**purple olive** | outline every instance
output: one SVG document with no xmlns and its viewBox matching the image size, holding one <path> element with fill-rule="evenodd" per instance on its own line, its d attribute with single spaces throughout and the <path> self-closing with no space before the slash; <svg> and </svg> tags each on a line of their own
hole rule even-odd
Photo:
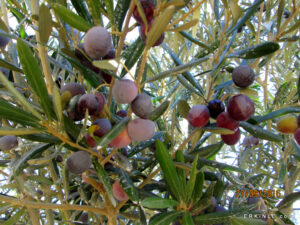
<svg viewBox="0 0 300 225">
<path fill-rule="evenodd" d="M 100 26 L 95 26 L 88 30 L 88 31 L 85 36 L 84 41 L 84 48 L 87 54 L 93 59 L 99 60 L 100 59 L 108 53 L 112 45 L 112 38 L 109 32 L 104 28 Z"/>
<path fill-rule="evenodd" d="M 70 92 L 72 97 L 73 97 L 80 94 L 81 95 L 85 94 L 85 90 L 82 86 L 82 85 L 78 83 L 72 82 L 73 83 L 68 83 L 63 86 L 60 91 L 61 93 L 62 94 L 67 91 L 69 91 Z"/>
<path fill-rule="evenodd" d="M 84 115 L 87 109 L 89 113 L 89 115 L 95 115 L 93 114 L 97 113 L 99 105 L 98 99 L 95 95 L 91 94 L 85 94 L 81 96 L 78 101 L 78 111 Z"/>
<path fill-rule="evenodd" d="M 142 118 L 145 118 L 151 113 L 153 105 L 152 106 L 152 101 L 149 95 L 148 95 L 144 93 L 140 93 L 142 94 L 138 94 L 137 96 L 131 104 L 132 111 L 138 116 Z"/>
<path fill-rule="evenodd" d="M 18 145 L 18 141 L 16 136 L 10 135 L 6 135 L 8 136 L 4 136 L 0 138 L 0 150 L 9 150 L 16 147 Z"/>
<path fill-rule="evenodd" d="M 100 128 L 96 130 L 95 130 L 93 134 L 96 136 L 101 137 L 103 136 L 110 131 L 112 127 L 110 121 L 107 119 L 102 118 L 100 119 L 96 119 L 98 120 L 94 121 L 92 125 L 96 125 Z"/>
<path fill-rule="evenodd" d="M 79 151 L 74 153 L 67 159 L 67 160 L 66 164 L 69 171 L 75 174 L 79 174 L 89 169 L 92 163 L 92 159 L 89 153 L 88 153 L 84 151 Z"/>
</svg>

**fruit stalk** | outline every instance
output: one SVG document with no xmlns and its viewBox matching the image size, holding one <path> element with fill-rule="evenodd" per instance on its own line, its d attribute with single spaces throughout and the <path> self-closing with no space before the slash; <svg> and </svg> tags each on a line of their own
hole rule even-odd
<svg viewBox="0 0 300 225">
<path fill-rule="evenodd" d="M 93 186 L 93 188 L 99 192 L 100 193 L 101 193 L 104 198 L 105 203 L 106 202 L 110 202 L 110 201 L 105 189 L 104 188 L 103 184 L 98 182 L 91 178 L 88 178 L 85 174 L 84 177 L 85 175 L 84 181 L 92 186 Z"/>
<path fill-rule="evenodd" d="M 259 14 L 258 27 L 256 35 L 256 43 L 259 44 L 260 31 L 261 27 L 260 29 L 261 25 L 263 12 L 264 6 L 265 3 L 263 1 L 260 5 L 260 10 Z"/>
<path fill-rule="evenodd" d="M 282 25 L 280 29 L 277 33 L 275 39 L 274 37 L 274 41 L 280 40 L 278 39 L 283 36 L 287 33 L 289 33 L 287 32 L 290 30 L 284 31 L 287 26 L 289 25 L 291 20 L 293 20 L 294 17 L 299 13 L 300 9 L 299 5 L 297 8 L 295 5 L 295 4 L 293 5 L 295 6 L 293 12 L 289 18 L 287 19 L 286 20 L 283 25 Z"/>
<path fill-rule="evenodd" d="M 31 223 L 33 224 L 31 225 L 40 225 L 40 218 L 39 211 L 36 209 L 32 209 L 34 208 L 27 207 L 27 209 Z M 25 199 L 32 200 L 33 200 L 33 198 L 28 196 L 26 196 Z"/>
<path fill-rule="evenodd" d="M 144 52 L 143 57 L 141 62 L 140 67 L 137 78 L 136 83 L 138 87 L 138 92 L 140 93 L 141 86 L 140 82 L 141 83 L 142 76 L 145 68 L 146 62 L 146 61 L 148 54 L 149 48 L 146 48 Z"/>
<path fill-rule="evenodd" d="M 186 13 L 179 18 L 175 20 L 170 24 L 167 26 L 166 30 L 170 29 L 175 25 L 179 23 L 181 21 L 182 21 L 191 14 L 199 8 L 205 1 L 206 0 L 202 0 L 201 2 L 197 4 L 191 9 Z"/>
<path fill-rule="evenodd" d="M 57 133 L 56 130 L 46 124 L 43 124 L 47 129 L 48 132 L 58 138 L 63 142 L 69 144 L 71 146 L 83 151 L 85 151 L 89 153 L 94 156 L 99 157 L 99 155 L 95 152 L 84 147 L 80 146 L 80 145 L 68 140 L 68 138 L 67 138 L 63 135 Z"/>
<path fill-rule="evenodd" d="M 109 162 L 112 157 L 118 152 L 118 149 L 116 148 L 114 148 L 112 152 L 101 161 L 101 165 L 103 166 L 108 162 Z"/>
</svg>

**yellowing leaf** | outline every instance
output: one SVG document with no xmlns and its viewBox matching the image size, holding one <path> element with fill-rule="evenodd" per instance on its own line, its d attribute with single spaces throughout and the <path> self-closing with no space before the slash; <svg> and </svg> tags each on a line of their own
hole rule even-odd
<svg viewBox="0 0 300 225">
<path fill-rule="evenodd" d="M 109 60 L 103 60 L 95 61 L 94 60 L 93 65 L 101 69 L 112 70 L 118 69 L 117 68 L 119 63 L 119 59 L 111 59 Z"/>
<path fill-rule="evenodd" d="M 181 99 L 182 100 L 179 100 L 177 107 L 177 109 L 181 117 L 186 118 L 187 118 L 188 113 L 190 109 L 190 107 L 186 101 Z"/>
<path fill-rule="evenodd" d="M 233 131 L 229 129 L 217 127 L 208 126 L 206 127 L 200 128 L 200 130 L 201 130 L 214 133 L 217 134 L 227 135 L 230 134 L 234 134 L 234 131 Z"/>
<path fill-rule="evenodd" d="M 9 33 L 9 30 L 5 22 L 0 18 L 0 29 L 1 29 L 7 33 Z"/>
<path fill-rule="evenodd" d="M 41 42 L 46 44 L 49 38 L 52 31 L 52 17 L 49 8 L 43 4 L 42 4 L 39 9 L 39 26 L 40 40 Z"/>
<path fill-rule="evenodd" d="M 172 0 L 166 3 L 166 7 L 168 7 L 172 5 L 175 6 L 184 6 L 185 4 L 185 2 L 181 0 Z"/>
<path fill-rule="evenodd" d="M 198 19 L 194 19 L 190 21 L 189 22 L 182 25 L 178 27 L 172 28 L 174 29 L 169 29 L 168 31 L 178 32 L 181 31 L 186 30 L 196 25 L 197 25 L 198 21 Z"/>
<path fill-rule="evenodd" d="M 234 24 L 236 23 L 241 16 L 242 15 L 242 11 L 239 5 L 238 5 L 236 0 L 231 0 L 229 5 L 233 16 Z"/>
<path fill-rule="evenodd" d="M 0 130 L 0 136 L 9 135 L 17 135 L 15 136 L 21 135 L 25 135 L 37 133 L 41 133 L 43 131 L 39 129 L 27 128 L 21 128 L 5 127 L 1 127 Z"/>
<path fill-rule="evenodd" d="M 193 21 L 195 19 L 199 20 L 200 18 L 200 14 L 201 16 L 200 12 L 200 8 L 197 8 L 193 13 Z M 195 37 L 197 33 L 197 26 L 194 26 L 192 30 L 192 36 Z"/>
<path fill-rule="evenodd" d="M 62 123 L 62 110 L 63 112 L 61 97 L 58 89 L 57 86 L 53 86 L 53 91 L 52 89 L 53 95 L 53 103 L 54 101 L 53 107 L 55 111 L 57 118 L 60 123 Z"/>
<path fill-rule="evenodd" d="M 203 134 L 203 131 L 199 130 L 198 130 L 192 138 L 191 142 L 192 144 L 192 148 L 194 148 L 199 140 Z"/>
<path fill-rule="evenodd" d="M 246 89 L 239 89 L 240 91 L 240 93 L 251 96 L 253 96 L 257 97 L 258 96 L 258 92 L 255 90 L 248 88 L 244 88 Z"/>
</svg>

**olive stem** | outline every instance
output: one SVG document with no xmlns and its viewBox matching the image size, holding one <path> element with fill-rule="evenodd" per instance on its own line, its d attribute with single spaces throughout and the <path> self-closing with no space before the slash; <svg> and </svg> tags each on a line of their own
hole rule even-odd
<svg viewBox="0 0 300 225">
<path fill-rule="evenodd" d="M 125 20 L 124 27 L 120 39 L 116 53 L 116 58 L 118 58 L 120 57 L 123 46 L 125 39 L 126 36 L 128 31 L 128 28 L 131 17 L 134 7 L 135 6 L 134 1 L 131 1 L 127 16 Z M 112 88 L 110 88 L 108 97 L 107 101 L 107 105 L 109 109 L 110 107 L 112 96 Z M 114 85 L 115 79 L 116 78 L 112 77 L 111 86 L 112 87 Z M 115 72 L 119 69 L 117 68 Z"/>
<path fill-rule="evenodd" d="M 161 171 L 161 168 L 159 168 L 154 171 L 154 172 L 147 176 L 147 177 L 138 187 L 140 190 L 142 188 L 151 181 L 152 178 Z"/>
<path fill-rule="evenodd" d="M 260 30 L 262 19 L 264 4 L 266 3 L 262 2 L 260 5 L 260 11 L 259 16 L 258 27 L 256 35 L 256 41 L 257 45 L 259 43 L 260 31 Z"/>
<path fill-rule="evenodd" d="M 279 38 L 288 33 L 285 31 L 284 33 L 284 29 L 288 26 L 286 25 L 289 25 L 291 20 L 295 17 L 300 10 L 300 7 L 296 7 L 292 14 L 290 16 L 284 23 L 281 27 L 280 29 L 277 33 L 274 39 L 274 41 L 280 40 L 279 39 Z"/>
<path fill-rule="evenodd" d="M 117 148 L 114 148 L 112 152 L 106 157 L 101 161 L 101 165 L 104 166 L 112 157 L 112 156 L 116 154 L 118 150 Z"/>
<path fill-rule="evenodd" d="M 182 150 L 185 146 L 192 138 L 199 130 L 200 129 L 194 129 L 190 135 L 186 138 L 178 148 L 177 151 Z M 174 153 L 173 151 L 172 156 L 174 156 L 175 152 Z"/>
<path fill-rule="evenodd" d="M 142 77 L 145 67 L 148 54 L 149 50 L 149 48 L 146 48 L 144 52 L 142 60 L 140 66 L 137 78 L 136 83 L 138 87 L 138 91 L 140 92 L 141 87 L 141 83 L 140 85 L 142 78 Z"/>
<path fill-rule="evenodd" d="M 57 184 L 55 185 L 58 195 L 58 199 L 61 201 L 59 202 L 64 202 L 64 199 L 62 190 L 58 182 L 58 178 L 59 179 L 54 169 L 53 163 L 52 160 L 49 164 L 50 175 L 52 179 L 54 184 Z M 68 220 L 70 216 L 68 211 L 62 210 L 62 214 L 63 213 L 65 218 L 67 219 L 65 220 Z"/>
<path fill-rule="evenodd" d="M 64 136 L 56 132 L 56 130 L 46 124 L 43 124 L 44 127 L 46 127 L 48 132 L 58 138 L 63 142 L 70 145 L 71 146 L 76 148 L 87 152 L 94 156 L 96 156 L 98 159 L 99 155 L 97 153 L 91 150 L 81 146 L 78 144 L 74 143 L 70 141 Z"/>
<path fill-rule="evenodd" d="M 107 216 L 108 215 L 106 210 L 102 208 L 97 208 L 93 206 L 75 205 L 59 204 L 41 203 L 25 200 L 20 200 L 15 198 L 2 195 L 0 195 L 0 201 L 3 201 L 15 206 L 21 206 L 29 208 L 40 209 L 53 209 L 66 210 L 70 210 L 87 211 L 96 213 Z"/>
<path fill-rule="evenodd" d="M 206 0 L 202 0 L 201 2 L 195 5 L 196 6 L 191 9 L 186 13 L 179 18 L 175 20 L 170 24 L 167 26 L 166 30 L 170 29 L 173 26 L 177 24 L 179 24 L 179 22 L 183 20 L 195 11 L 205 2 L 206 2 Z"/>
</svg>

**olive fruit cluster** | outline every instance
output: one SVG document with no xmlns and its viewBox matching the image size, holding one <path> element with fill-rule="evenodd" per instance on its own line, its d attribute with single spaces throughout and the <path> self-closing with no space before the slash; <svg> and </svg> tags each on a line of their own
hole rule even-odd
<svg viewBox="0 0 300 225">
<path fill-rule="evenodd" d="M 216 117 L 225 110 L 224 104 L 219 100 L 212 100 L 208 102 L 207 106 L 199 104 L 193 106 L 189 111 L 187 117 L 187 119 L 192 126 L 195 127 L 200 128 L 204 126 L 208 123 L 210 117 L 214 118 L 214 119 L 218 118 Z"/>
<path fill-rule="evenodd" d="M 233 145 L 237 143 L 238 142 L 240 138 L 239 121 L 245 121 L 249 119 L 251 115 L 253 115 L 255 110 L 254 103 L 247 95 L 242 94 L 238 94 L 238 95 L 233 96 L 229 101 L 227 105 L 227 112 L 222 112 L 217 118 L 217 123 L 218 127 L 226 128 L 234 131 L 234 134 L 226 135 L 221 135 L 222 140 L 227 144 L 229 145 Z"/>
<path fill-rule="evenodd" d="M 297 118 L 293 115 L 289 114 L 280 118 L 277 123 L 277 130 L 282 133 L 287 134 L 294 134 L 294 138 L 298 145 L 300 145 L 300 113 Z"/>
<path fill-rule="evenodd" d="M 151 1 L 147 0 L 139 0 L 140 3 L 144 12 L 144 14 L 146 18 L 148 26 L 147 33 L 149 32 L 153 23 L 154 9 L 154 7 Z M 138 11 L 138 7 L 136 5 L 133 12 L 133 16 L 139 25 L 140 26 L 139 29 L 140 36 L 143 42 L 146 42 L 147 37 L 146 34 L 146 27 L 143 20 Z M 158 46 L 163 42 L 164 38 L 164 33 L 163 33 L 153 46 Z"/>
<path fill-rule="evenodd" d="M 130 140 L 135 141 L 144 141 L 149 139 L 153 137 L 155 130 L 155 124 L 150 120 L 146 117 L 151 113 L 153 105 L 151 99 L 148 95 L 144 93 L 138 94 L 138 89 L 135 83 L 128 79 L 123 79 L 115 82 L 114 86 L 112 88 L 112 94 L 116 102 L 122 104 L 131 104 L 131 107 L 134 114 L 139 117 L 129 122 L 127 129 L 124 129 L 122 137 L 129 137 Z M 111 143 L 112 147 L 115 147 L 115 142 Z M 119 114 L 125 114 L 119 111 Z"/>
<path fill-rule="evenodd" d="M 78 83 L 69 83 L 67 84 L 61 88 L 61 94 L 68 92 L 70 93 L 71 100 L 70 101 L 69 106 L 67 110 L 68 115 L 71 119 L 75 121 L 79 121 L 83 119 L 85 115 L 86 110 L 88 110 L 89 115 L 94 116 L 98 116 L 103 110 L 106 103 L 106 101 L 105 97 L 102 93 L 98 92 L 94 94 L 89 94 L 85 93 L 85 89 Z"/>
<path fill-rule="evenodd" d="M 239 121 L 244 121 L 248 120 L 255 110 L 253 101 L 247 96 L 243 94 L 239 94 L 232 97 L 229 101 L 227 107 L 227 112 L 225 112 L 225 106 L 221 101 L 217 100 L 213 100 L 208 103 L 207 106 L 201 105 L 196 105 L 192 107 L 188 113 L 187 119 L 192 126 L 200 128 L 204 126 L 208 123 L 210 116 L 216 119 L 217 125 L 219 127 L 229 129 L 234 131 L 234 134 L 226 135 L 221 135 L 222 140 L 229 145 L 233 145 L 237 143 L 240 137 Z"/>
</svg>

